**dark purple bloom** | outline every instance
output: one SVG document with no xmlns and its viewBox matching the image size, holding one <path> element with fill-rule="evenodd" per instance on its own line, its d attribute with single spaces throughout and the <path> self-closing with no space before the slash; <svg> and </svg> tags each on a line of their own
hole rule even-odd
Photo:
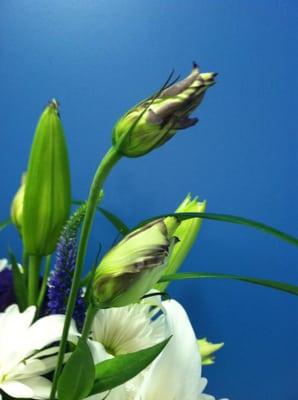
<svg viewBox="0 0 298 400">
<path fill-rule="evenodd" d="M 10 268 L 5 267 L 5 268 L 0 271 L 0 312 L 2 312 L 10 305 L 17 302 L 16 301 L 13 283 L 13 277 L 12 272 Z"/>
</svg>

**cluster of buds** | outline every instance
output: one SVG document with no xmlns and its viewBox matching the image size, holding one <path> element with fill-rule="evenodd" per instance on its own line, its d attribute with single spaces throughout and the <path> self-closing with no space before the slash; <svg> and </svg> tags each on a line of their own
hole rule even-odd
<svg viewBox="0 0 298 400">
<path fill-rule="evenodd" d="M 197 123 L 198 119 L 189 115 L 200 105 L 207 89 L 214 84 L 216 73 L 200 73 L 197 63 L 194 63 L 191 74 L 184 79 L 162 89 L 156 94 L 150 97 L 134 107 L 125 114 L 118 122 L 115 126 L 113 134 L 113 144 L 122 155 L 129 157 L 139 157 L 162 145 L 174 136 L 177 130 L 189 128 Z"/>
</svg>

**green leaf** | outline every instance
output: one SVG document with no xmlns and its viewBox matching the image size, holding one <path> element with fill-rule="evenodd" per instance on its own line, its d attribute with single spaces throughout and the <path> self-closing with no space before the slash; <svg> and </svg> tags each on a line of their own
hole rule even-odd
<svg viewBox="0 0 298 400">
<path fill-rule="evenodd" d="M 126 235 L 130 230 L 127 226 L 119 217 L 107 210 L 101 207 L 96 208 L 105 216 L 122 235 Z"/>
<path fill-rule="evenodd" d="M 286 292 L 294 295 L 298 295 L 298 286 L 293 285 L 281 282 L 258 278 L 241 276 L 230 274 L 215 273 L 203 272 L 198 272 L 196 273 L 180 273 L 162 276 L 159 282 L 165 282 L 178 280 L 195 279 L 228 279 L 246 282 L 267 287 Z"/>
<path fill-rule="evenodd" d="M 22 311 L 26 308 L 27 304 L 26 297 L 27 299 L 26 292 L 25 275 L 21 271 L 18 265 L 17 264 L 16 259 L 12 251 L 9 251 L 9 258 L 12 269 L 13 278 L 14 292 L 16 296 L 17 302 L 21 311 Z"/>
<path fill-rule="evenodd" d="M 154 220 L 169 217 L 175 217 L 180 221 L 189 219 L 194 218 L 199 218 L 212 220 L 226 222 L 230 223 L 243 225 L 263 231 L 265 233 L 272 235 L 293 245 L 298 246 L 298 238 L 295 237 L 263 223 L 242 217 L 231 215 L 225 214 L 207 213 L 203 213 L 198 212 L 194 213 L 172 213 L 156 216 L 141 222 L 137 227 L 144 225 Z"/>
<path fill-rule="evenodd" d="M 88 345 L 84 342 L 79 342 L 78 346 L 71 355 L 64 368 L 58 382 L 58 400 L 79 400 L 87 397 L 91 390 L 94 382 L 95 374 L 95 368 L 92 356 Z"/>
<path fill-rule="evenodd" d="M 125 235 L 129 233 L 130 230 L 124 222 L 117 216 L 113 213 L 101 207 L 97 207 L 97 211 L 99 211 L 105 218 L 109 220 L 114 227 L 118 230 L 121 235 Z M 85 203 L 85 201 L 79 200 L 74 200 L 73 199 L 72 204 L 79 205 L 81 205 Z"/>
<path fill-rule="evenodd" d="M 9 218 L 1 222 L 0 223 L 0 231 L 4 230 L 7 226 L 9 226 L 12 222 L 11 218 Z"/>
<path fill-rule="evenodd" d="M 113 358 L 100 363 L 95 366 L 96 372 L 95 378 L 96 380 L 92 390 L 91 394 L 95 394 L 110 390 L 119 385 L 124 383 L 138 374 L 150 364 L 162 351 L 170 339 L 169 338 L 158 344 L 140 351 L 117 356 Z"/>
</svg>

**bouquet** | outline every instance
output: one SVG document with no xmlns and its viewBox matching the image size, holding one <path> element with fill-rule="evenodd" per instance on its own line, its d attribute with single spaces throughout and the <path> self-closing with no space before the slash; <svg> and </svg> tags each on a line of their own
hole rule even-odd
<svg viewBox="0 0 298 400">
<path fill-rule="evenodd" d="M 202 375 L 202 366 L 214 364 L 214 354 L 224 343 L 213 343 L 206 338 L 198 338 L 182 305 L 170 296 L 169 285 L 172 281 L 209 278 L 238 280 L 298 295 L 298 287 L 287 283 L 235 275 L 198 272 L 193 273 L 179 272 L 181 265 L 197 238 L 203 219 L 243 225 L 263 231 L 296 246 L 298 239 L 265 224 L 241 217 L 206 212 L 206 202 L 187 194 L 176 210 L 141 221 L 134 227 L 129 227 L 116 215 L 101 206 L 104 196 L 103 186 L 111 171 L 125 157 L 141 157 L 163 145 L 179 131 L 195 126 L 199 119 L 191 115 L 199 106 L 209 88 L 215 84 L 215 73 L 202 73 L 194 62 L 191 73 L 183 80 L 173 79 L 173 72 L 158 91 L 129 110 L 114 126 L 111 146 L 100 163 L 91 184 L 87 201 L 74 200 L 71 191 L 71 182 L 67 148 L 57 99 L 51 100 L 41 115 L 37 125 L 26 170 L 23 175 L 21 185 L 12 202 L 11 217 L 1 224 L 1 229 L 12 223 L 19 232 L 23 246 L 23 255 L 19 258 L 9 248 L 8 259 L 2 259 L 0 265 L 0 395 L 3 400 L 19 398 L 61 400 L 97 399 L 120 400 L 210 400 L 215 398 L 208 394 L 207 381 Z M 106 254 L 94 254 L 94 265 L 85 265 L 86 253 L 92 251 L 88 243 L 96 212 L 103 214 L 119 232 L 119 239 Z"/>
</svg>

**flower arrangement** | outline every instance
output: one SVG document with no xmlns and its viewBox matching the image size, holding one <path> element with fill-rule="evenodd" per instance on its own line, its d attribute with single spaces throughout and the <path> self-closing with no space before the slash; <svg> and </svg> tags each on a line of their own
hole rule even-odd
<svg viewBox="0 0 298 400">
<path fill-rule="evenodd" d="M 155 216 L 131 229 L 124 224 L 119 217 L 99 206 L 104 196 L 103 184 L 114 167 L 124 157 L 140 157 L 163 145 L 179 131 L 194 126 L 199 120 L 191 115 L 200 104 L 208 89 L 215 84 L 216 73 L 201 73 L 195 62 L 192 71 L 185 79 L 172 81 L 173 73 L 158 91 L 129 110 L 115 125 L 112 137 L 112 145 L 100 163 L 90 187 L 89 198 L 85 201 L 72 201 L 71 182 L 67 148 L 57 100 L 51 100 L 43 112 L 37 125 L 27 168 L 23 176 L 21 185 L 12 202 L 11 218 L 1 224 L 2 229 L 12 222 L 20 234 L 23 246 L 23 258 L 19 261 L 10 250 L 8 260 L 2 258 L 0 266 L 0 396 L 4 399 L 16 398 L 74 400 L 86 399 L 149 400 L 163 399 L 210 400 L 215 398 L 205 393 L 207 381 L 202 375 L 202 365 L 214 364 L 214 354 L 224 343 L 213 344 L 204 337 L 198 340 L 183 306 L 169 296 L 168 286 L 174 280 L 214 278 L 234 279 L 298 295 L 298 287 L 287 283 L 235 275 L 198 272 L 180 274 L 179 269 L 197 237 L 204 219 L 246 225 L 298 246 L 298 239 L 267 225 L 241 217 L 206 212 L 206 203 L 187 195 L 175 211 L 164 215 Z M 106 254 L 99 256 L 87 275 L 82 276 L 90 233 L 97 209 L 118 229 L 120 239 Z"/>
</svg>

